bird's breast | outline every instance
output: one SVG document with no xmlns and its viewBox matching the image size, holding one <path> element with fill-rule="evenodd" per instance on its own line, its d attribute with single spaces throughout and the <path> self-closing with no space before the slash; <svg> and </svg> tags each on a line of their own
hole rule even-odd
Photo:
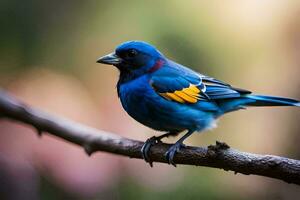
<svg viewBox="0 0 300 200">
<path fill-rule="evenodd" d="M 145 76 L 126 83 L 120 85 L 119 90 L 119 96 L 123 107 L 130 116 L 141 123 L 152 128 L 153 114 L 153 112 L 157 112 L 156 107 L 161 105 L 157 101 L 158 96 L 153 90 L 149 83 L 149 81 L 146 76 Z"/>
</svg>

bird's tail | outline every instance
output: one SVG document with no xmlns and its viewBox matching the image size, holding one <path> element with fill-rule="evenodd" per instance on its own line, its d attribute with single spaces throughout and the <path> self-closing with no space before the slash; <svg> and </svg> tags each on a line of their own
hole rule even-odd
<svg viewBox="0 0 300 200">
<path fill-rule="evenodd" d="M 241 97 L 236 98 L 226 99 L 223 100 L 218 102 L 220 106 L 224 113 L 230 112 L 252 106 L 295 106 L 300 107 L 300 102 L 296 100 L 288 98 L 271 96 L 259 95 L 253 95 L 249 94 Z"/>
<path fill-rule="evenodd" d="M 246 102 L 246 106 L 296 106 L 300 107 L 300 102 L 296 100 L 288 98 L 272 96 L 258 95 L 246 95 L 245 97 L 250 100 L 254 100 L 247 103 Z"/>
</svg>

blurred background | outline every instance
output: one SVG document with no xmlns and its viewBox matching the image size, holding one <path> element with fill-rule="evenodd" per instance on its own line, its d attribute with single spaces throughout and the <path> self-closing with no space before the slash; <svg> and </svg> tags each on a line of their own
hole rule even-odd
<svg viewBox="0 0 300 200">
<path fill-rule="evenodd" d="M 49 112 L 57 114 L 99 129 L 115 133 L 130 138 L 144 140 L 158 133 L 139 124 L 129 117 L 121 107 L 115 87 L 119 72 L 113 67 L 96 64 L 97 58 L 112 51 L 119 43 L 129 40 L 143 40 L 153 44 L 171 59 L 188 66 L 204 74 L 212 76 L 236 86 L 260 93 L 284 96 L 300 99 L 300 2 L 283 0 L 271 1 L 250 0 L 240 1 L 236 0 L 207 2 L 194 0 L 186 1 L 110 1 L 76 0 L 70 1 L 0 0 L 0 86 L 13 94 L 28 104 Z M 33 128 L 26 125 L 0 120 L 0 199 L 175 199 L 297 199 L 300 195 L 300 187 L 269 178 L 242 175 L 211 168 L 187 166 L 172 167 L 165 164 L 154 163 L 154 169 L 143 161 L 104 153 L 97 153 L 88 158 L 81 148 L 48 135 L 38 138 Z M 205 146 L 215 143 L 216 140 L 224 141 L 234 148 L 244 151 L 262 154 L 270 154 L 300 159 L 299 109 L 288 107 L 282 108 L 254 108 L 226 115 L 218 124 L 218 128 L 203 134 L 195 134 L 187 140 L 188 145 Z"/>
</svg>

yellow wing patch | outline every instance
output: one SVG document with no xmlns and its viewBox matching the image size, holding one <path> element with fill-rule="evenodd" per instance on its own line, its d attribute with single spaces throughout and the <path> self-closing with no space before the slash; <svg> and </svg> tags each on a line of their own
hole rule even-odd
<svg viewBox="0 0 300 200">
<path fill-rule="evenodd" d="M 200 93 L 201 91 L 195 85 L 191 84 L 190 85 L 188 88 L 181 89 L 183 90 L 178 90 L 174 92 L 160 93 L 160 95 L 169 100 L 172 100 L 181 103 L 197 103 L 200 98 Z"/>
</svg>

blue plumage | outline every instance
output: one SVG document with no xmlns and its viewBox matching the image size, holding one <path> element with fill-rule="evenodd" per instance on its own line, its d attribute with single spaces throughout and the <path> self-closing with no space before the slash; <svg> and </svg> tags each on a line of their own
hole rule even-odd
<svg viewBox="0 0 300 200">
<path fill-rule="evenodd" d="M 183 131 L 187 130 L 187 133 L 181 138 L 170 148 L 166 154 L 169 163 L 175 165 L 174 156 L 180 149 L 183 145 L 182 141 L 196 131 L 202 131 L 213 126 L 216 119 L 226 113 L 234 111 L 250 106 L 300 106 L 299 102 L 295 100 L 281 97 L 254 95 L 249 91 L 241 89 L 235 88 L 228 84 L 208 76 L 203 75 L 168 59 L 154 47 L 147 43 L 139 41 L 129 41 L 118 46 L 115 52 L 100 58 L 97 62 L 116 66 L 120 72 L 120 77 L 117 85 L 118 93 L 123 107 L 129 115 L 141 123 L 156 130 L 168 132 L 162 136 L 149 138 L 143 146 L 142 151 L 144 159 L 152 165 L 151 161 L 148 154 L 150 147 L 164 137 L 172 135 L 174 136 Z"/>
</svg>

